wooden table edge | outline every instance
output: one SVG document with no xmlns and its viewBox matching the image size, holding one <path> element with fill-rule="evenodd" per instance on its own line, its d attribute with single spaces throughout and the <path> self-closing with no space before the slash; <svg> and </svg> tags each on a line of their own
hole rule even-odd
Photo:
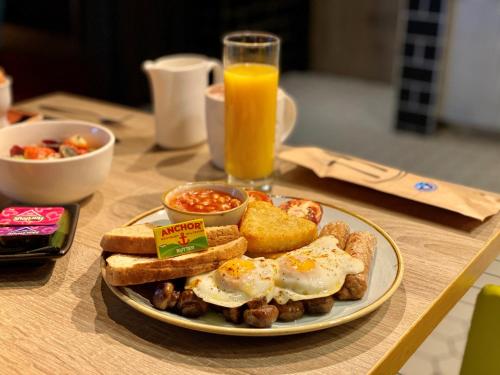
<svg viewBox="0 0 500 375">
<path fill-rule="evenodd" d="M 426 338 L 441 321 L 449 311 L 471 287 L 477 279 L 494 260 L 498 254 L 500 247 L 500 230 L 493 236 L 487 242 L 476 255 L 467 265 L 460 274 L 438 297 L 435 301 L 398 341 L 395 346 L 381 358 L 377 362 L 368 374 L 380 374 L 397 373 L 407 360 L 416 350 Z"/>
</svg>

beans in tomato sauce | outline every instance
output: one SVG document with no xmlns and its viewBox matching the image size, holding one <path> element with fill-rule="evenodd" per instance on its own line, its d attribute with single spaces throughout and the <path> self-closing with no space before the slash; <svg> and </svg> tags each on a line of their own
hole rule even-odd
<svg viewBox="0 0 500 375">
<path fill-rule="evenodd" d="M 195 190 L 188 190 L 174 195 L 168 202 L 170 207 L 185 211 L 204 213 L 226 211 L 235 208 L 242 204 L 241 200 L 232 196 L 229 194 L 221 191 L 210 189 L 197 189 Z"/>
</svg>

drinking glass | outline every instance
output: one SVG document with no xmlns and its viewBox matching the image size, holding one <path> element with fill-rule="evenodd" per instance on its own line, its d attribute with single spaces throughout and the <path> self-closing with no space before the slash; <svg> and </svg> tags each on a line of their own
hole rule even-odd
<svg viewBox="0 0 500 375">
<path fill-rule="evenodd" d="M 280 39 L 271 33 L 244 31 L 227 34 L 223 39 L 223 50 L 225 101 L 224 115 L 225 131 L 225 170 L 228 176 L 228 182 L 266 191 L 271 189 L 274 165 L 277 96 L 279 72 L 279 59 Z"/>
</svg>

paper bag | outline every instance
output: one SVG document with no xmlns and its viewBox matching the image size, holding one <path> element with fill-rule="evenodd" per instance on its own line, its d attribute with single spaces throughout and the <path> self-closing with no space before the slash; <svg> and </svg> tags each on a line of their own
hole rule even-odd
<svg viewBox="0 0 500 375">
<path fill-rule="evenodd" d="M 280 159 L 297 164 L 312 170 L 320 177 L 330 177 L 349 182 L 401 197 L 453 211 L 482 221 L 486 218 L 497 213 L 500 209 L 500 195 L 431 178 L 421 176 L 359 158 L 314 147 L 299 147 L 286 149 L 279 154 Z"/>
</svg>

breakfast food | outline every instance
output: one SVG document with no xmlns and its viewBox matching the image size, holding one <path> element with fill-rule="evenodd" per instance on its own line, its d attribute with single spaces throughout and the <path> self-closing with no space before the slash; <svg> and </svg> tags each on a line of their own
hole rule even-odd
<svg viewBox="0 0 500 375">
<path fill-rule="evenodd" d="M 281 305 L 286 304 L 289 300 L 296 301 L 329 296 L 337 292 L 342 287 L 346 275 L 359 273 L 365 268 L 361 261 L 352 257 L 337 247 L 337 240 L 332 236 L 324 236 L 301 248 L 287 253 L 275 260 L 266 258 L 254 258 L 242 257 L 229 260 L 213 272 L 189 278 L 186 283 L 186 289 L 192 289 L 198 297 L 209 303 L 225 307 L 237 307 L 256 299 L 264 297 L 267 303 L 273 298 Z"/>
<path fill-rule="evenodd" d="M 272 204 L 272 200 L 270 196 L 267 194 L 263 192 L 254 190 L 249 190 L 247 189 L 246 191 L 249 197 L 249 202 L 256 201 L 263 201 L 268 202 Z"/>
<path fill-rule="evenodd" d="M 276 259 L 281 256 L 287 253 L 285 250 L 284 252 L 266 253 L 253 253 L 255 252 L 247 253 L 246 255 L 252 258 L 256 258 L 263 257 L 271 259 Z"/>
<path fill-rule="evenodd" d="M 189 278 L 186 282 L 185 288 L 193 290 L 195 294 L 206 302 L 219 306 L 226 307 L 238 307 L 253 300 L 263 298 L 268 302 L 272 299 L 275 287 L 274 283 L 278 273 L 278 266 L 274 260 L 263 258 L 256 258 L 241 257 L 229 260 L 224 263 L 214 271 Z"/>
<path fill-rule="evenodd" d="M 327 235 L 333 235 L 338 241 L 338 247 L 344 250 L 350 233 L 350 229 L 347 223 L 340 221 L 328 223 L 320 230 L 320 237 Z"/>
<path fill-rule="evenodd" d="M 61 141 L 49 139 L 42 140 L 40 144 L 21 146 L 17 145 L 13 145 L 10 150 L 10 156 L 17 159 L 40 160 L 66 158 L 85 154 L 94 150 L 85 138 L 79 135 L 74 135 Z"/>
<path fill-rule="evenodd" d="M 141 224 L 114 229 L 103 236 L 101 243 L 103 250 L 109 252 L 103 274 L 108 284 L 118 286 L 133 285 L 157 282 L 154 289 L 147 285 L 148 297 L 155 308 L 176 313 L 188 318 L 197 318 L 210 311 L 220 312 L 228 322 L 259 328 L 269 328 L 275 321 L 290 322 L 307 315 L 327 314 L 331 311 L 336 300 L 353 300 L 362 298 L 367 291 L 371 266 L 376 244 L 375 236 L 366 232 L 351 232 L 347 223 L 340 221 L 328 223 L 322 226 L 319 237 L 316 222 L 320 221 L 323 210 L 318 203 L 301 199 L 290 199 L 277 207 L 266 200 L 267 194 L 260 195 L 247 190 L 250 200 L 239 226 L 205 227 L 210 248 L 165 259 L 157 259 L 152 224 Z M 191 194 L 196 190 L 190 189 L 188 194 L 173 195 L 173 199 L 180 199 L 192 207 L 200 203 L 189 199 L 219 199 L 218 192 L 198 190 L 204 193 Z"/>
<path fill-rule="evenodd" d="M 369 274 L 371 268 L 371 264 L 375 251 L 376 243 L 376 239 L 373 234 L 366 232 L 353 232 L 349 237 L 347 241 L 345 251 L 353 257 L 362 261 L 364 265 L 364 269 L 361 273 L 347 275 L 343 288 L 335 296 L 340 300 L 350 300 L 361 299 L 367 291 Z"/>
<path fill-rule="evenodd" d="M 155 225 L 149 224 L 138 224 L 126 227 L 122 227 L 116 228 L 104 234 L 101 240 L 101 247 L 108 252 L 130 254 L 147 254 L 156 255 L 157 253 L 154 236 L 152 229 Z M 205 229 L 208 240 L 209 247 L 217 246 L 235 240 L 241 236 L 237 225 L 229 225 L 218 227 L 206 227 Z"/>
<path fill-rule="evenodd" d="M 105 277 L 110 284 L 115 286 L 140 284 L 173 279 L 195 275 L 216 269 L 220 264 L 227 260 L 243 255 L 247 247 L 247 242 L 244 237 L 240 237 L 227 243 L 211 247 L 206 250 L 182 255 L 172 258 L 164 259 L 160 259 L 150 256 L 137 256 L 125 254 L 114 254 L 106 258 Z"/>
<path fill-rule="evenodd" d="M 337 247 L 337 240 L 332 236 L 324 236 L 301 248 L 287 253 L 276 260 L 279 270 L 274 297 L 278 303 L 283 304 L 289 301 L 305 300 L 333 295 L 342 288 L 346 275 L 351 274 L 357 274 L 363 271 L 364 267 L 363 263 Z"/>
<path fill-rule="evenodd" d="M 343 288 L 336 294 L 336 298 L 343 300 L 352 300 L 361 299 L 364 295 L 367 289 L 369 273 L 376 246 L 376 238 L 371 234 L 367 232 L 358 232 L 350 233 L 350 228 L 345 222 L 337 221 L 325 225 L 320 232 L 320 237 L 331 235 L 335 237 L 339 242 L 339 247 L 343 249 L 352 256 L 362 261 L 364 265 L 363 272 L 353 275 L 347 275 Z"/>
<path fill-rule="evenodd" d="M 288 215 L 287 213 L 267 202 L 259 201 L 249 203 L 247 210 L 242 219 L 240 230 L 242 234 L 248 241 L 248 251 L 250 255 L 253 253 L 266 254 L 289 251 L 299 248 L 308 244 L 314 240 L 317 236 L 317 228 L 315 224 L 308 220 Z"/>
<path fill-rule="evenodd" d="M 10 108 L 8 111 L 7 116 L 8 122 L 11 124 L 15 124 L 23 122 L 33 121 L 37 121 L 43 119 L 43 115 L 40 113 L 22 110 L 17 108 Z"/>
<path fill-rule="evenodd" d="M 334 305 L 332 295 L 342 287 L 347 274 L 356 274 L 364 269 L 364 264 L 337 247 L 337 240 L 332 236 L 325 236 L 304 247 L 287 253 L 277 259 L 238 257 L 227 261 L 213 271 L 187 278 L 183 291 L 176 291 L 173 285 L 162 284 L 154 294 L 164 296 L 161 303 L 153 297 L 153 305 L 161 309 L 175 309 L 176 305 L 165 295 L 174 298 L 175 293 L 181 294 L 188 290 L 192 291 L 197 298 L 205 303 L 218 309 L 222 308 L 226 320 L 236 323 L 244 322 L 248 325 L 259 328 L 269 327 L 275 320 L 290 321 L 300 318 L 305 312 L 312 314 L 321 314 L 328 313 Z M 198 307 L 199 316 L 205 313 L 207 309 Z"/>
<path fill-rule="evenodd" d="M 282 209 L 290 215 L 307 219 L 318 225 L 321 220 L 323 213 L 321 205 L 316 202 L 310 200 L 300 199 L 291 199 L 279 205 L 281 209 Z"/>
<path fill-rule="evenodd" d="M 225 192 L 212 189 L 204 189 L 199 188 L 183 191 L 176 194 L 169 198 L 167 203 L 169 207 L 183 211 L 191 212 L 206 213 L 226 211 L 237 207 L 242 204 L 241 200 Z"/>
</svg>

